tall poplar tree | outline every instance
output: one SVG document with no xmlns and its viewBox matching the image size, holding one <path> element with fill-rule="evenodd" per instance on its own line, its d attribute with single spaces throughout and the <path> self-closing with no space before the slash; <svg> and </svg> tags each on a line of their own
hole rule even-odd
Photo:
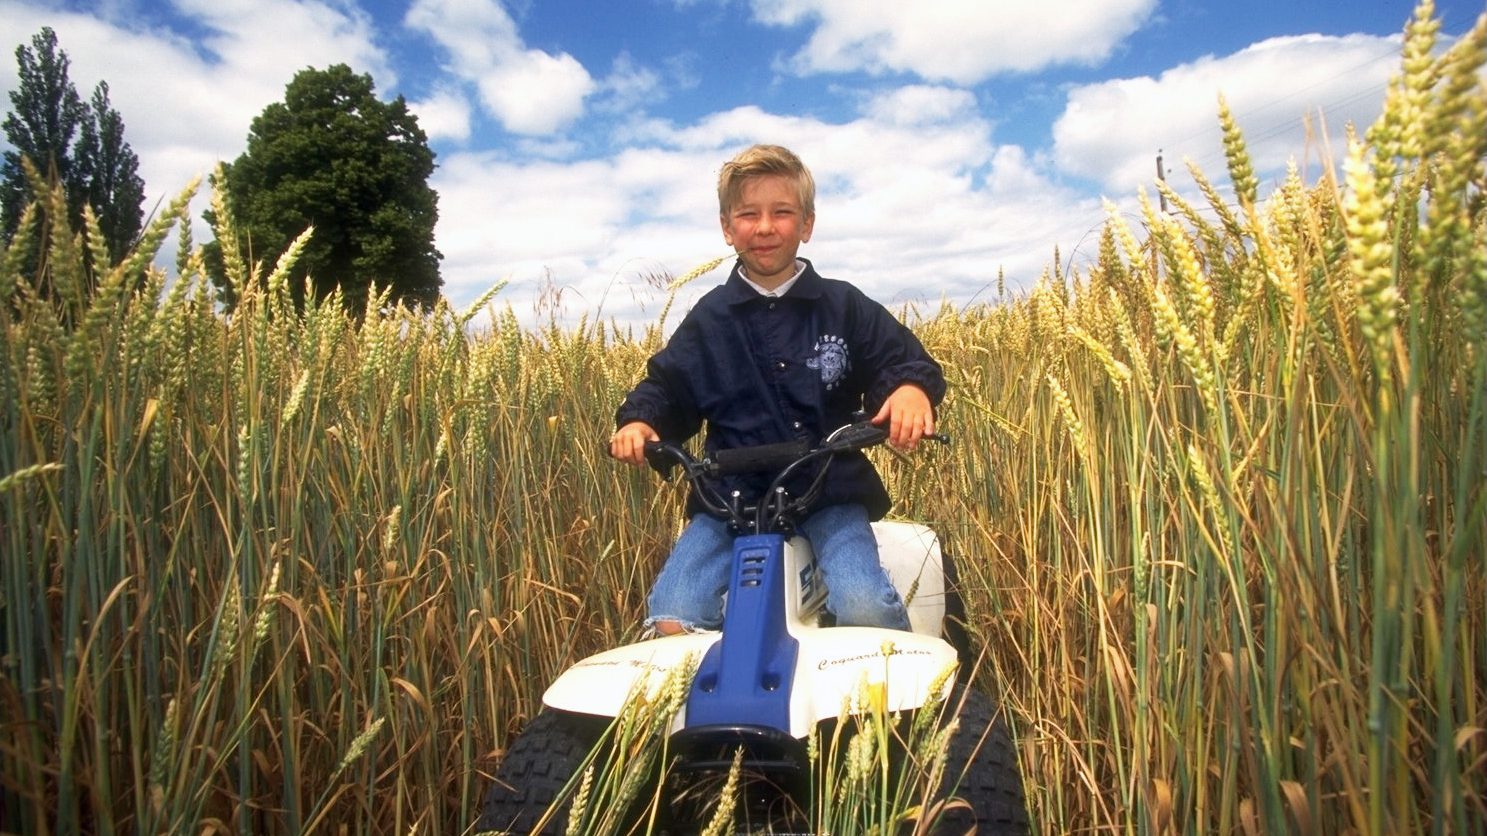
<svg viewBox="0 0 1487 836">
<path fill-rule="evenodd" d="M 114 262 L 120 260 L 138 237 L 143 223 L 144 182 L 138 175 L 138 157 L 124 139 L 124 125 L 121 115 L 111 106 L 108 83 L 100 80 L 91 100 L 91 118 L 83 123 L 75 163 L 80 168 L 78 185 L 83 200 L 94 208 L 108 250 Z"/>
<path fill-rule="evenodd" d="M 70 62 L 65 51 L 59 50 L 55 31 L 45 26 L 31 41 L 16 48 L 19 85 L 10 93 L 11 109 L 0 126 L 10 147 L 0 161 L 0 229 L 7 245 L 14 236 L 25 205 L 35 198 L 21 161 L 28 158 L 44 177 L 63 186 L 68 199 L 68 224 L 79 229 L 84 204 L 91 205 L 98 219 L 110 255 L 117 262 L 142 229 L 143 182 L 138 175 L 138 158 L 125 140 L 122 116 L 111 106 L 107 82 L 98 83 L 90 103 L 82 100 L 69 77 Z"/>
<path fill-rule="evenodd" d="M 55 32 L 48 26 L 32 37 L 32 46 L 20 45 L 16 50 L 19 84 L 9 95 L 12 108 L 0 125 L 11 148 L 5 151 L 0 166 L 0 210 L 6 242 L 13 236 L 24 206 L 34 198 L 22 165 L 22 158 L 28 158 L 42 173 L 67 187 L 70 201 L 79 201 L 68 208 L 81 211 L 81 195 L 72 188 L 76 183 L 72 151 L 75 136 L 88 115 L 88 110 L 69 78 L 69 60 L 65 52 L 58 50 Z"/>
</svg>

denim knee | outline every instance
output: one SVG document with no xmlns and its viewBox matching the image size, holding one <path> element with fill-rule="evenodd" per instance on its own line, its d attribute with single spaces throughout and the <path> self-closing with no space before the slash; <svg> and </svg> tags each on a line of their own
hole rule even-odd
<svg viewBox="0 0 1487 836">
<path fill-rule="evenodd" d="M 907 630 L 910 626 L 906 608 L 900 595 L 881 566 L 876 541 L 865 509 L 859 504 L 828 506 L 819 510 L 801 524 L 801 529 L 812 543 L 827 591 L 827 607 L 841 626 L 868 626 Z"/>
<path fill-rule="evenodd" d="M 728 585 L 732 552 L 732 537 L 725 523 L 705 514 L 700 514 L 693 517 L 678 539 L 656 580 L 648 598 L 648 616 L 645 623 L 648 628 L 659 621 L 678 621 L 686 630 L 717 629 L 723 622 L 723 599 Z"/>
</svg>

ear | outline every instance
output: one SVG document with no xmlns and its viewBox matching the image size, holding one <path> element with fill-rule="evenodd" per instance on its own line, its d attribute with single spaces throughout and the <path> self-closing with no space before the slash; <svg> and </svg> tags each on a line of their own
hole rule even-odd
<svg viewBox="0 0 1487 836">
<path fill-rule="evenodd" d="M 733 247 L 733 237 L 730 232 L 728 220 L 727 216 L 720 214 L 719 219 L 725 242 L 728 246 Z"/>
<path fill-rule="evenodd" d="M 809 241 L 812 234 L 815 217 L 813 214 L 805 218 L 802 228 L 800 241 L 803 243 Z"/>
</svg>

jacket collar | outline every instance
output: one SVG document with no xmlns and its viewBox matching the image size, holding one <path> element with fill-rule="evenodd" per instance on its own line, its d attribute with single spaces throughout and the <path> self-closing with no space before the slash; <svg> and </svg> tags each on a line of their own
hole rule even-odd
<svg viewBox="0 0 1487 836">
<path fill-rule="evenodd" d="M 739 305 L 764 298 L 741 277 L 740 272 L 742 268 L 741 261 L 736 261 L 724 286 L 725 300 L 729 305 Z M 799 259 L 805 263 L 805 268 L 796 282 L 782 298 L 791 299 L 810 299 L 819 298 L 823 289 L 823 281 L 808 259 Z"/>
</svg>

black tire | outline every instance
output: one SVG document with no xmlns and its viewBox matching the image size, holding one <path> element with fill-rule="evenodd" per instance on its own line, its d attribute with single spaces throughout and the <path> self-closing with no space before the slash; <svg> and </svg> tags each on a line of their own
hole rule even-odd
<svg viewBox="0 0 1487 836">
<path fill-rule="evenodd" d="M 497 770 L 495 780 L 484 796 L 480 817 L 475 828 L 477 833 L 489 832 L 557 836 L 564 832 L 570 800 L 565 799 L 556 814 L 539 830 L 538 823 L 580 767 L 607 727 L 608 719 L 545 709 L 537 715 L 509 746 Z"/>
<path fill-rule="evenodd" d="M 951 805 L 940 817 L 932 834 L 965 834 L 974 826 L 977 836 L 1021 836 L 1030 832 L 1023 785 L 1015 747 L 1006 723 L 989 696 L 973 688 L 956 688 L 951 695 L 951 708 L 959 703 L 959 725 L 949 744 L 943 792 L 969 804 L 971 809 Z"/>
</svg>

